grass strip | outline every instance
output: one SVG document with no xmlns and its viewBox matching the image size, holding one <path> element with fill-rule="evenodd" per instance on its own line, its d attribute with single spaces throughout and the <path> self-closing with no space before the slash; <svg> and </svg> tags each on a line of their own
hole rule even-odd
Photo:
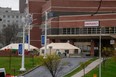
<svg viewBox="0 0 116 77">
<path fill-rule="evenodd" d="M 103 77 L 116 77 L 116 61 L 112 58 L 111 58 L 106 61 L 105 66 L 102 64 L 101 75 Z M 92 70 L 87 74 L 86 73 L 85 77 L 93 77 L 93 75 L 96 75 L 98 77 L 99 75 L 99 67 L 96 67 L 96 68 Z"/>
</svg>

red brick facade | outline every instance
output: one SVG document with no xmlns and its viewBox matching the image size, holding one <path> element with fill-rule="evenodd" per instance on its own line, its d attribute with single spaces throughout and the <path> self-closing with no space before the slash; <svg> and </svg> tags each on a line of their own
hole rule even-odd
<svg viewBox="0 0 116 77">
<path fill-rule="evenodd" d="M 116 26 L 116 0 L 79 0 L 30 0 L 29 3 L 29 12 L 33 14 L 33 18 L 37 20 L 33 21 L 33 24 L 42 25 L 40 24 L 44 23 L 45 15 L 45 11 L 54 15 L 48 18 L 48 26 L 51 26 L 49 27 L 48 38 L 51 40 L 49 41 L 58 42 L 66 42 L 66 40 L 69 40 L 75 44 L 76 44 L 81 41 L 82 42 L 87 41 L 85 42 L 90 42 L 91 48 L 92 46 L 91 51 L 94 51 L 94 45 L 97 46 L 98 44 L 99 29 L 97 28 L 102 27 L 103 27 L 103 33 L 106 35 L 104 36 L 109 38 L 107 39 L 104 38 L 106 42 L 108 39 L 108 41 L 112 38 L 111 35 L 108 34 L 113 33 L 113 39 L 115 39 L 114 37 Z M 38 29 L 37 33 L 35 29 L 36 28 L 32 29 L 31 40 L 36 40 L 39 39 L 39 42 L 35 41 L 39 44 L 34 44 L 34 42 L 32 41 L 30 42 L 33 44 L 40 47 L 40 37 L 42 32 L 41 31 L 41 30 L 38 25 Z M 99 21 L 99 27 L 88 27 L 86 28 L 84 25 L 85 21 Z M 92 42 L 91 44 L 91 40 L 93 40 Z M 91 52 L 92 54 L 93 56 L 93 52 Z M 38 36 L 38 37 L 35 36 L 39 35 Z M 110 43 L 108 42 L 107 42 L 108 44 Z M 86 38 L 87 40 L 84 39 Z M 82 29 L 82 33 L 81 31 Z M 111 30 L 113 31 L 110 31 Z M 71 32 L 72 31 L 74 32 Z"/>
</svg>

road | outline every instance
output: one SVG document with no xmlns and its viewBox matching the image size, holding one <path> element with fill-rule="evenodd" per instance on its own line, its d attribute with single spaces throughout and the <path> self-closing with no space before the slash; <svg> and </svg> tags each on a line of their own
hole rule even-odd
<svg viewBox="0 0 116 77">
<path fill-rule="evenodd" d="M 90 59 L 91 58 L 63 58 L 61 62 L 65 63 L 67 65 L 62 66 L 62 68 L 59 72 L 57 76 L 57 77 L 61 77 L 69 72 L 78 66 L 79 66 L 80 62 L 84 62 Z M 25 75 L 22 76 L 27 77 L 52 77 L 50 73 L 44 66 L 41 66 L 37 68 L 30 72 L 25 74 Z"/>
</svg>

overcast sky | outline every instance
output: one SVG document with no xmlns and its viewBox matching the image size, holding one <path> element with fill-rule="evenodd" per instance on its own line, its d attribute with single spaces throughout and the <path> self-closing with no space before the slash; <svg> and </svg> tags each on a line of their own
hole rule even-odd
<svg viewBox="0 0 116 77">
<path fill-rule="evenodd" d="M 11 10 L 19 10 L 19 0 L 0 0 L 0 7 L 9 7 L 13 9 Z"/>
</svg>

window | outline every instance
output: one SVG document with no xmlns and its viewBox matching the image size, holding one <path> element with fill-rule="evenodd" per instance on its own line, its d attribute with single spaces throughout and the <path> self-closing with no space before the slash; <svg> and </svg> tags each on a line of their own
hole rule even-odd
<svg viewBox="0 0 116 77">
<path fill-rule="evenodd" d="M 3 23 L 3 27 L 6 27 L 5 23 L 4 25 Z"/>
<path fill-rule="evenodd" d="M 4 11 L 7 12 L 8 12 L 8 10 Z"/>
<path fill-rule="evenodd" d="M 15 17 L 18 18 L 18 16 Z"/>
<path fill-rule="evenodd" d="M 18 23 L 18 20 L 16 20 L 16 23 Z"/>
<path fill-rule="evenodd" d="M 7 20 L 8 24 L 10 21 L 11 20 Z"/>
<path fill-rule="evenodd" d="M 14 18 L 14 16 L 11 17 Z"/>
<path fill-rule="evenodd" d="M 4 18 L 7 16 L 3 15 L 3 19 Z"/>
<path fill-rule="evenodd" d="M 63 28 L 63 34 L 66 34 L 66 28 Z"/>
<path fill-rule="evenodd" d="M 10 15 L 6 16 L 9 18 L 10 18 Z"/>
</svg>

